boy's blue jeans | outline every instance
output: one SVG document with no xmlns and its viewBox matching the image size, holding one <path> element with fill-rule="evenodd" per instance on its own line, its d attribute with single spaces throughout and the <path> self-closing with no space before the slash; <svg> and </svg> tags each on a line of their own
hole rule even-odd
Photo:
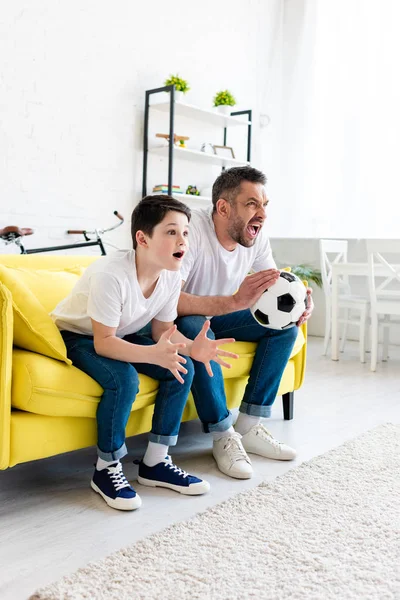
<svg viewBox="0 0 400 600">
<path fill-rule="evenodd" d="M 208 337 L 215 339 L 234 337 L 237 341 L 249 341 L 258 343 L 249 378 L 239 412 L 262 417 L 271 417 L 271 407 L 275 399 L 283 372 L 288 361 L 298 333 L 297 326 L 283 330 L 273 330 L 260 326 L 252 316 L 250 310 L 243 310 L 225 315 L 212 317 Z M 232 416 L 227 407 L 222 372 L 219 364 L 212 361 L 213 378 L 209 377 L 203 364 L 193 360 L 195 372 L 192 387 L 192 391 L 198 413 L 205 432 L 228 429 L 232 424 Z M 204 316 L 195 315 L 177 318 L 176 322 L 179 331 L 189 338 L 194 339 L 201 329 L 206 319 Z"/>
<path fill-rule="evenodd" d="M 92 336 L 87 336 L 65 331 L 60 332 L 67 347 L 67 354 L 75 366 L 97 381 L 104 391 L 97 409 L 98 447 L 98 456 L 107 461 L 117 460 L 127 454 L 125 442 L 125 428 L 131 412 L 131 408 L 139 389 L 138 373 L 142 373 L 158 380 L 160 384 L 156 399 L 151 431 L 149 440 L 170 446 L 176 444 L 183 411 L 191 386 L 194 374 L 193 363 L 189 357 L 185 357 L 187 361 L 184 366 L 189 373 L 183 374 L 184 384 L 179 383 L 169 370 L 159 366 L 142 363 L 128 363 L 100 356 L 96 353 Z M 155 343 L 151 338 L 144 335 L 133 334 L 124 337 L 126 341 L 141 345 L 150 345 Z"/>
</svg>

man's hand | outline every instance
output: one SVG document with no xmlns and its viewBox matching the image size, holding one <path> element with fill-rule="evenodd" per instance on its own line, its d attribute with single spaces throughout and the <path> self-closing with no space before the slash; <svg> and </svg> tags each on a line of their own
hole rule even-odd
<svg viewBox="0 0 400 600">
<path fill-rule="evenodd" d="M 308 287 L 307 290 L 307 308 L 305 312 L 302 315 L 296 325 L 300 326 L 306 322 L 310 317 L 314 309 L 314 305 L 312 297 L 312 289 Z"/>
<path fill-rule="evenodd" d="M 207 336 L 207 332 L 210 327 L 210 321 L 206 320 L 201 330 L 197 336 L 193 341 L 191 349 L 191 357 L 196 360 L 204 363 L 208 374 L 211 378 L 213 374 L 210 363 L 211 359 L 212 360 L 227 368 L 231 368 L 230 364 L 226 362 L 220 357 L 223 356 L 234 358 L 238 358 L 238 355 L 221 349 L 218 346 L 225 344 L 235 342 L 234 338 L 228 338 L 216 340 L 209 339 Z"/>
<path fill-rule="evenodd" d="M 242 310 L 247 309 L 254 305 L 264 292 L 274 284 L 279 279 L 280 271 L 276 269 L 268 269 L 253 274 L 246 277 L 240 286 L 237 292 L 233 297 L 233 300 L 237 307 L 237 310 Z"/>
<path fill-rule="evenodd" d="M 181 384 L 185 383 L 179 372 L 187 375 L 187 370 L 181 365 L 187 362 L 185 358 L 178 354 L 178 350 L 186 347 L 185 343 L 171 343 L 171 337 L 177 329 L 176 324 L 162 334 L 155 345 L 151 347 L 153 362 L 158 365 L 170 370 L 175 377 Z"/>
</svg>

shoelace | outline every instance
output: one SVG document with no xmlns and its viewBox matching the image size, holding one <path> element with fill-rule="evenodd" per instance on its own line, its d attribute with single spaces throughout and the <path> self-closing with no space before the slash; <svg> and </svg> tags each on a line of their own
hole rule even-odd
<svg viewBox="0 0 400 600">
<path fill-rule="evenodd" d="M 224 445 L 224 450 L 226 450 L 228 454 L 231 461 L 235 462 L 239 460 L 245 460 L 249 463 L 249 460 L 245 451 L 238 438 L 233 436 L 227 438 Z"/>
<path fill-rule="evenodd" d="M 122 468 L 122 464 L 118 463 L 115 467 L 108 467 L 108 472 L 113 484 L 116 491 L 118 491 L 130 485 L 123 473 Z"/>
<path fill-rule="evenodd" d="M 174 473 L 177 473 L 184 478 L 188 477 L 189 474 L 187 472 L 180 468 L 175 465 L 172 461 L 170 456 L 168 456 L 168 462 L 165 463 L 168 468 L 172 470 L 173 470 Z"/>
<path fill-rule="evenodd" d="M 275 439 L 272 435 L 266 428 L 263 424 L 259 424 L 257 427 L 256 431 L 256 435 L 258 435 L 262 438 L 266 440 L 273 446 L 278 449 L 282 444 L 282 443 Z"/>
</svg>

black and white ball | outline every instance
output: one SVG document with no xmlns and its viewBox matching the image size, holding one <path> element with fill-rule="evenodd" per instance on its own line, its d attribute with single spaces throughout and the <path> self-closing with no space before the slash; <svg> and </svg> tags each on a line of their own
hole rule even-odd
<svg viewBox="0 0 400 600">
<path fill-rule="evenodd" d="M 279 278 L 274 285 L 264 292 L 258 301 L 250 309 L 253 316 L 258 323 L 263 326 L 269 328 L 279 330 L 293 327 L 307 308 L 307 295 L 305 286 L 297 276 L 289 272 L 282 271 Z"/>
</svg>

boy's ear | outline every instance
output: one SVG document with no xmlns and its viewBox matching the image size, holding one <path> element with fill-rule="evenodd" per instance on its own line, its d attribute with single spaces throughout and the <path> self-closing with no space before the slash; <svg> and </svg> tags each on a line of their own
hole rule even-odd
<svg viewBox="0 0 400 600">
<path fill-rule="evenodd" d="M 148 245 L 147 241 L 147 237 L 145 233 L 143 231 L 139 230 L 136 233 L 136 239 L 137 245 L 143 247 L 147 247 Z"/>
</svg>

